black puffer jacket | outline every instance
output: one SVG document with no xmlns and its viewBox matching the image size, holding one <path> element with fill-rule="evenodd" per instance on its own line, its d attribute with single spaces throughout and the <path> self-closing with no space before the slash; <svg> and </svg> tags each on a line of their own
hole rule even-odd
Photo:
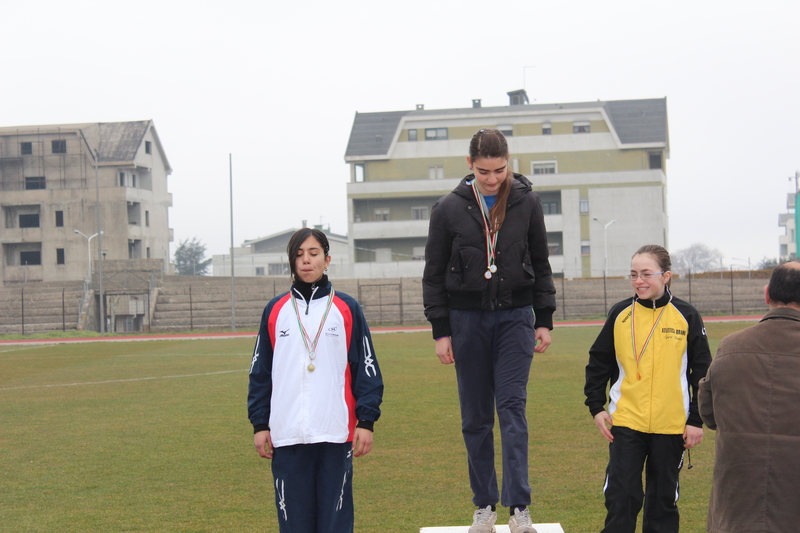
<svg viewBox="0 0 800 533">
<path fill-rule="evenodd" d="M 491 279 L 484 278 L 487 267 L 486 244 L 481 210 L 468 183 L 475 175 L 466 176 L 453 191 L 436 202 L 432 208 L 425 256 L 426 262 L 423 278 L 423 295 L 426 317 L 431 322 L 434 338 L 450 335 L 449 310 L 495 310 L 532 306 L 536 315 L 535 327 L 552 327 L 552 316 L 556 306 L 541 200 L 532 190 L 531 184 L 523 175 L 515 174 L 508 201 L 505 220 L 498 234 L 495 263 L 498 269 Z"/>
</svg>

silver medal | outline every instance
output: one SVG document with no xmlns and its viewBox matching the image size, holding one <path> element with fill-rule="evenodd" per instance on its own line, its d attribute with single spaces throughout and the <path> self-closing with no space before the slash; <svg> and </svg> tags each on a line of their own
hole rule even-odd
<svg viewBox="0 0 800 533">
<path fill-rule="evenodd" d="M 487 280 L 492 278 L 492 272 L 488 270 L 487 270 L 484 275 L 484 276 Z"/>
<path fill-rule="evenodd" d="M 491 266 L 490 264 L 489 271 L 492 273 L 496 273 L 497 269 L 497 266 L 493 264 Z"/>
</svg>

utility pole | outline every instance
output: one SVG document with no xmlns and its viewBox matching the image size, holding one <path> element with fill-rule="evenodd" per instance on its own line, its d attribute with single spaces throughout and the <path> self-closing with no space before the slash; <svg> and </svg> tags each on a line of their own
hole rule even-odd
<svg viewBox="0 0 800 533">
<path fill-rule="evenodd" d="M 795 200 L 794 217 L 795 227 L 794 231 L 795 251 L 795 258 L 797 258 L 800 251 L 800 227 L 800 184 L 799 186 L 800 178 L 800 170 L 796 171 L 794 176 L 795 186 Z"/>
</svg>

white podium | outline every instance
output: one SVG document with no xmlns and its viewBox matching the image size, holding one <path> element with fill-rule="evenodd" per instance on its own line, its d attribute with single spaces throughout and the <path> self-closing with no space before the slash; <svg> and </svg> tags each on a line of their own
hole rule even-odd
<svg viewBox="0 0 800 533">
<path fill-rule="evenodd" d="M 420 533 L 467 533 L 470 526 L 458 526 L 456 527 L 431 527 L 421 528 Z M 564 533 L 564 531 L 559 523 L 552 523 L 548 524 L 532 524 L 538 533 Z M 496 533 L 509 533 L 509 529 L 507 525 L 496 525 Z"/>
</svg>

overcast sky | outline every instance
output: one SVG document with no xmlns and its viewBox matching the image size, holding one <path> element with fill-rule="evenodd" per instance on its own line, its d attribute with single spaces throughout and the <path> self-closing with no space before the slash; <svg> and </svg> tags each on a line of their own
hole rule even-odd
<svg viewBox="0 0 800 533">
<path fill-rule="evenodd" d="M 229 176 L 228 155 L 232 153 L 234 185 L 234 240 L 236 244 L 302 224 L 329 224 L 333 232 L 346 234 L 346 184 L 349 174 L 343 159 L 355 112 L 407 110 L 423 103 L 427 109 L 469 107 L 473 98 L 481 98 L 484 106 L 507 105 L 506 92 L 524 87 L 533 103 L 569 102 L 667 97 L 671 154 L 667 162 L 670 251 L 675 252 L 698 241 L 721 251 L 729 264 L 742 265 L 778 255 L 778 214 L 786 211 L 786 195 L 795 189 L 789 179 L 800 166 L 800 1 L 616 1 L 578 0 L 338 1 L 82 1 L 0 0 L 0 125 L 7 126 L 153 119 L 173 170 L 169 183 L 174 203 L 169 215 L 176 242 L 195 236 L 207 245 L 207 255 L 227 253 L 230 245 Z"/>
</svg>

